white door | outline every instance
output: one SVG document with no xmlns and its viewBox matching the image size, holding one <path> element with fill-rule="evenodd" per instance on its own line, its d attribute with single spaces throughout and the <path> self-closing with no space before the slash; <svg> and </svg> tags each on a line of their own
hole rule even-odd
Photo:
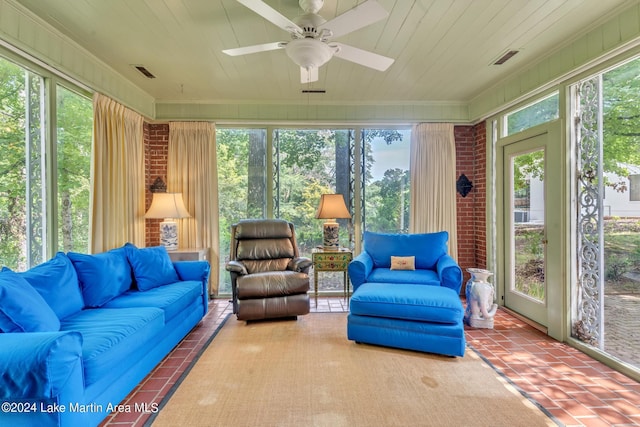
<svg viewBox="0 0 640 427">
<path fill-rule="evenodd" d="M 497 164 L 501 171 L 498 175 L 497 183 L 498 255 L 497 264 L 499 272 L 497 285 L 506 307 L 547 328 L 549 321 L 549 287 L 555 286 L 553 294 L 560 293 L 558 288 L 562 286 L 561 267 L 561 250 L 564 238 L 562 231 L 562 191 L 564 187 L 561 181 L 561 144 L 558 123 L 535 128 L 498 141 Z"/>
</svg>

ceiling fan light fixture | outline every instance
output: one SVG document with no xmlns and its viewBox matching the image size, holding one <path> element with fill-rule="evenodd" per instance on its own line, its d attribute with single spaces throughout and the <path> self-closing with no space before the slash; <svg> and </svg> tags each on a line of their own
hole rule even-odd
<svg viewBox="0 0 640 427">
<path fill-rule="evenodd" d="M 333 49 L 325 43 L 312 38 L 303 38 L 301 39 L 295 39 L 287 43 L 285 47 L 285 50 L 290 59 L 300 67 L 307 69 L 320 67 L 330 60 L 335 52 L 335 49 Z"/>
</svg>

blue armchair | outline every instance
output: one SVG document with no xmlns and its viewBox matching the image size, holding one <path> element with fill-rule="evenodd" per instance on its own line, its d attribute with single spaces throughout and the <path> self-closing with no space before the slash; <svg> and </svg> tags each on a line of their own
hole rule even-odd
<svg viewBox="0 0 640 427">
<path fill-rule="evenodd" d="M 349 265 L 348 270 L 354 291 L 350 301 L 350 311 L 347 324 L 347 338 L 357 342 L 435 353 L 451 356 L 463 356 L 466 345 L 463 322 L 463 309 L 460 297 L 462 282 L 462 271 L 455 261 L 447 252 L 448 232 L 416 234 L 384 234 L 364 232 L 364 249 Z"/>
<path fill-rule="evenodd" d="M 365 232 L 363 250 L 349 265 L 348 270 L 354 292 L 365 282 L 384 283 L 422 284 L 447 287 L 460 294 L 462 283 L 462 271 L 454 259 L 447 253 L 448 232 L 443 231 L 434 233 L 412 234 L 386 234 L 370 232 Z M 406 269 L 392 269 L 392 257 L 413 257 L 413 264 Z"/>
</svg>

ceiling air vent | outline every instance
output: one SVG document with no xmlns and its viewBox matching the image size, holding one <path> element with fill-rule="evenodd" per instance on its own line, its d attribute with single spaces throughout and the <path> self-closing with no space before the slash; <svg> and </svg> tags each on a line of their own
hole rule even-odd
<svg viewBox="0 0 640 427">
<path fill-rule="evenodd" d="M 493 65 L 501 65 L 503 64 L 519 52 L 518 50 L 510 50 L 503 55 L 498 59 L 495 61 Z"/>
<path fill-rule="evenodd" d="M 141 65 L 133 65 L 133 67 L 146 77 L 150 79 L 154 79 L 155 77 L 154 75 L 143 66 Z"/>
<path fill-rule="evenodd" d="M 326 93 L 326 90 L 322 89 L 304 89 L 303 88 L 302 93 L 315 93 L 322 94 Z"/>
</svg>

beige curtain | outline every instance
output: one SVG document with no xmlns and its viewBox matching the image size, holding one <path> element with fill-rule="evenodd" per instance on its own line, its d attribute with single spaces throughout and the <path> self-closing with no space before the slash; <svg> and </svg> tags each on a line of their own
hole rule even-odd
<svg viewBox="0 0 640 427">
<path fill-rule="evenodd" d="M 209 248 L 209 258 L 211 266 L 211 294 L 217 293 L 219 269 L 218 183 L 217 178 L 215 129 L 214 124 L 203 122 L 169 122 L 169 137 L 167 179 L 167 189 L 171 192 L 181 192 L 185 205 L 193 217 L 179 220 L 179 247 L 184 248 Z"/>
<path fill-rule="evenodd" d="M 410 232 L 419 233 L 441 231 L 449 231 L 449 254 L 457 260 L 457 226 L 456 203 L 456 161 L 454 131 L 453 124 L 439 123 L 421 123 L 413 126 L 411 138 L 411 199 Z"/>
<path fill-rule="evenodd" d="M 145 205 L 144 187 L 145 183 L 144 162 L 143 117 L 139 114 L 103 95 L 96 93 L 93 98 L 94 122 L 91 180 L 92 184 L 90 249 L 92 253 L 99 253 L 122 245 L 128 241 L 142 247 L 145 243 L 145 225 L 144 221 Z"/>
</svg>

